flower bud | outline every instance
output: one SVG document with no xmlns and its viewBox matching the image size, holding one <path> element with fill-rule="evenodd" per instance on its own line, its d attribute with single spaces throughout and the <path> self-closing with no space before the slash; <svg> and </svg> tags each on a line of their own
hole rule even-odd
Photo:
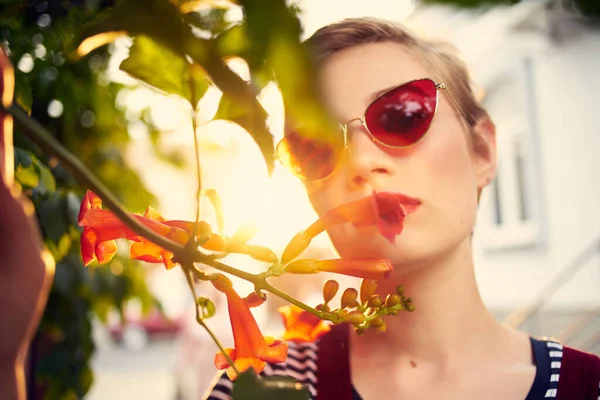
<svg viewBox="0 0 600 400">
<path fill-rule="evenodd" d="M 391 307 L 396 305 L 400 303 L 400 296 L 397 294 L 390 294 L 386 297 L 385 306 L 387 307 Z"/>
<path fill-rule="evenodd" d="M 333 298 L 337 293 L 339 289 L 339 284 L 337 281 L 333 280 L 329 280 L 324 284 L 323 289 L 323 294 L 324 302 L 327 303 L 333 299 Z"/>
<path fill-rule="evenodd" d="M 368 306 L 371 307 L 376 308 L 380 307 L 383 303 L 381 297 L 378 295 L 373 295 L 368 301 Z"/>
<path fill-rule="evenodd" d="M 415 306 L 412 304 L 408 304 L 406 308 L 409 312 L 413 312 L 415 310 Z"/>
<path fill-rule="evenodd" d="M 366 328 L 364 327 L 355 327 L 355 333 L 360 336 L 364 335 L 364 334 L 366 330 Z"/>
<path fill-rule="evenodd" d="M 285 268 L 285 272 L 296 274 L 311 274 L 319 272 L 318 264 L 316 259 L 301 259 L 290 262 Z"/>
<path fill-rule="evenodd" d="M 270 263 L 276 263 L 278 260 L 277 256 L 272 250 L 268 248 L 263 246 L 253 245 L 244 245 L 241 252 L 247 254 L 254 259 Z"/>
<path fill-rule="evenodd" d="M 361 303 L 363 303 L 367 302 L 369 298 L 371 298 L 375 292 L 377 285 L 376 281 L 371 279 L 363 279 L 361 283 L 360 292 L 360 297 Z"/>
<path fill-rule="evenodd" d="M 211 279 L 211 282 L 215 288 L 219 291 L 224 293 L 228 291 L 232 286 L 232 282 L 225 275 L 218 273 L 212 275 L 216 278 L 215 279 Z"/>
<path fill-rule="evenodd" d="M 403 296 L 404 294 L 404 287 L 401 285 L 399 285 L 398 287 L 397 285 L 396 292 L 399 296 Z"/>
<path fill-rule="evenodd" d="M 224 227 L 224 221 L 222 209 L 222 203 L 221 199 L 216 190 L 212 189 L 208 189 L 205 193 L 211 202 L 215 211 L 217 220 L 217 224 L 220 232 L 222 232 Z"/>
<path fill-rule="evenodd" d="M 344 316 L 343 321 L 343 322 L 348 323 L 355 325 L 359 325 L 363 323 L 365 321 L 365 317 L 363 313 L 359 311 L 356 310 L 351 312 Z"/>
<path fill-rule="evenodd" d="M 379 329 L 383 328 L 385 329 L 386 324 L 382 317 L 377 317 L 373 319 L 369 322 L 370 327 L 374 327 Z"/>
<path fill-rule="evenodd" d="M 239 228 L 233 235 L 230 239 L 228 245 L 228 250 L 233 252 L 245 244 L 255 236 L 256 232 L 256 227 L 251 224 L 246 224 Z"/>
<path fill-rule="evenodd" d="M 214 233 L 212 233 L 207 241 L 201 244 L 201 248 L 202 247 L 208 250 L 215 251 L 224 251 L 227 246 L 227 240 L 224 236 Z"/>
<path fill-rule="evenodd" d="M 315 307 L 316 310 L 325 312 L 329 312 L 330 310 L 328 306 L 324 304 L 320 304 Z"/>
<path fill-rule="evenodd" d="M 285 249 L 282 255 L 282 263 L 285 264 L 289 262 L 297 257 L 310 245 L 312 238 L 308 236 L 302 231 L 294 236 Z"/>
<path fill-rule="evenodd" d="M 357 290 L 353 288 L 349 288 L 344 291 L 344 292 L 341 299 L 341 308 L 354 308 L 358 306 L 357 300 L 358 294 Z"/>
</svg>

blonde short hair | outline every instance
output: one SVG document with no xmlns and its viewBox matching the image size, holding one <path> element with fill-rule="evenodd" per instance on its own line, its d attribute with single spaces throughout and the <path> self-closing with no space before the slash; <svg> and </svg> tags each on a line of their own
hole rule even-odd
<svg viewBox="0 0 600 400">
<path fill-rule="evenodd" d="M 446 42 L 430 40 L 419 38 L 398 24 L 375 18 L 350 18 L 321 28 L 304 42 L 317 68 L 321 66 L 333 55 L 347 49 L 360 45 L 372 43 L 391 42 L 400 44 L 415 54 L 432 73 L 432 78 L 438 82 L 444 82 L 466 115 L 468 121 L 475 122 L 485 117 L 489 118 L 487 113 L 476 98 L 473 92 L 468 71 L 466 66 L 459 56 L 455 47 Z"/>
</svg>

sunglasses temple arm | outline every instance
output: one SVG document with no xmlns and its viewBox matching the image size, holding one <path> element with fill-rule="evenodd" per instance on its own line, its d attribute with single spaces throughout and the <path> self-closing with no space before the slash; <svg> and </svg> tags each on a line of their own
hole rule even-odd
<svg viewBox="0 0 600 400">
<path fill-rule="evenodd" d="M 451 100 L 470 126 L 474 126 L 475 124 L 475 120 L 466 114 L 458 102 L 451 93 L 445 85 L 444 85 L 439 88 L 446 90 L 445 91 Z"/>
</svg>

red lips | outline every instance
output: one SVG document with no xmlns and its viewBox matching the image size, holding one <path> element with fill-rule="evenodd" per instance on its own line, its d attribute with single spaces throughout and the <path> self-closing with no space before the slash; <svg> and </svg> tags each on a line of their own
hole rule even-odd
<svg viewBox="0 0 600 400">
<path fill-rule="evenodd" d="M 373 192 L 372 196 L 368 197 L 371 206 L 370 215 L 360 219 L 353 223 L 357 226 L 362 226 L 374 224 L 377 226 L 379 233 L 393 245 L 395 237 L 401 233 L 403 229 L 404 218 L 409 214 L 415 212 L 421 204 L 420 200 L 400 193 L 390 192 Z"/>
<path fill-rule="evenodd" d="M 356 226 L 364 227 L 369 226 L 376 226 L 381 235 L 393 244 L 395 237 L 401 233 L 403 229 L 404 218 L 418 209 L 421 204 L 420 200 L 400 193 L 390 192 L 379 192 L 373 191 L 372 195 L 361 199 L 345 203 L 329 211 L 323 215 L 306 229 L 295 236 L 286 247 L 282 256 L 282 262 L 286 263 L 292 260 L 308 247 L 312 239 L 317 235 L 337 225 L 349 222 Z"/>
</svg>

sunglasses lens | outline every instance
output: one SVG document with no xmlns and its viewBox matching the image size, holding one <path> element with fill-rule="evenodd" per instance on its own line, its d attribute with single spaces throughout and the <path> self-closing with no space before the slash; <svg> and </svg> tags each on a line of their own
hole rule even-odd
<svg viewBox="0 0 600 400">
<path fill-rule="evenodd" d="M 310 138 L 306 138 L 293 133 L 287 135 L 278 145 L 276 151 L 277 156 L 281 163 L 297 176 L 308 181 L 315 181 L 323 179 L 332 174 L 338 165 L 342 156 L 344 149 L 343 136 L 339 139 L 318 140 Z"/>
<path fill-rule="evenodd" d="M 389 91 L 374 101 L 368 108 L 365 114 L 365 121 L 369 130 L 374 137 L 385 145 L 402 147 L 411 145 L 420 140 L 427 131 L 432 121 L 436 108 L 437 90 L 433 81 L 424 79 L 405 84 Z"/>
</svg>

